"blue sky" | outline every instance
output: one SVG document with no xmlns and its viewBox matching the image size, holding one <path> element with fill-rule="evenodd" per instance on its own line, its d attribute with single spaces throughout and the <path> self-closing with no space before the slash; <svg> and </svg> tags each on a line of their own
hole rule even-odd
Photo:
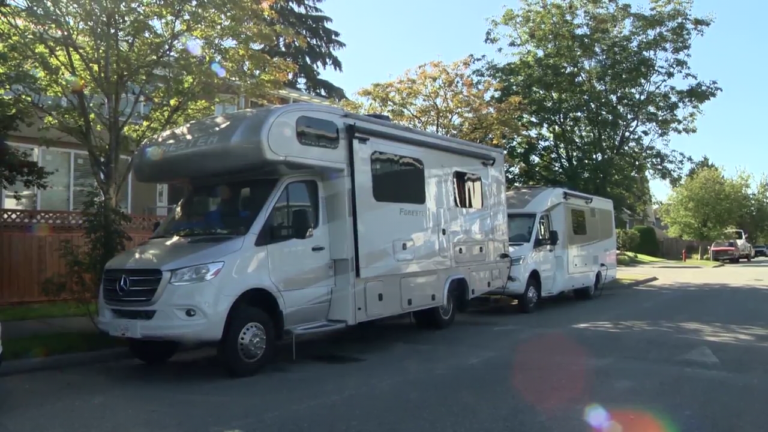
<svg viewBox="0 0 768 432">
<path fill-rule="evenodd" d="M 691 62 L 694 70 L 702 79 L 716 79 L 724 90 L 718 98 L 704 106 L 704 114 L 698 121 L 698 134 L 673 138 L 671 146 L 696 158 L 706 155 L 732 175 L 740 167 L 760 176 L 768 168 L 766 145 L 768 141 L 760 129 L 768 120 L 764 105 L 768 98 L 768 86 L 760 76 L 768 77 L 768 46 L 763 28 L 768 11 L 768 1 L 750 0 L 697 0 L 694 7 L 696 14 L 715 16 L 715 23 L 704 37 L 695 41 Z M 516 7 L 517 1 L 481 0 L 390 0 L 384 3 L 359 0 L 326 0 L 321 6 L 334 21 L 333 27 L 340 32 L 347 48 L 338 54 L 344 66 L 344 73 L 328 72 L 322 74 L 350 93 L 376 82 L 384 81 L 402 74 L 405 70 L 435 59 L 455 61 L 469 54 L 491 54 L 493 49 L 483 43 L 488 18 L 498 16 L 506 5 Z M 662 181 L 652 181 L 652 188 L 655 198 L 664 200 L 670 189 Z M 647 2 L 632 0 L 632 4 L 641 5 Z"/>
</svg>

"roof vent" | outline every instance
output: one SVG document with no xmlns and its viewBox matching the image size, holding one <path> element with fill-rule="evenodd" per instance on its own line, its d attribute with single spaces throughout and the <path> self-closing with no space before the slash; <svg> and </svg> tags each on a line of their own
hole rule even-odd
<svg viewBox="0 0 768 432">
<path fill-rule="evenodd" d="M 383 114 L 377 114 L 373 113 L 371 114 L 366 114 L 366 116 L 376 119 L 384 121 L 391 122 L 392 120 L 390 117 L 390 116 Z"/>
</svg>

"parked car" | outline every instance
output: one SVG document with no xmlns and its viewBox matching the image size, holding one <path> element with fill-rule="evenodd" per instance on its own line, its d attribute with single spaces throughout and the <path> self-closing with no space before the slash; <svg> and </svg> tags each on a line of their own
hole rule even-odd
<svg viewBox="0 0 768 432">
<path fill-rule="evenodd" d="M 735 241 L 718 241 L 714 242 L 710 249 L 710 257 L 711 261 L 718 261 L 722 262 L 729 261 L 733 263 L 739 263 L 739 248 Z"/>
<path fill-rule="evenodd" d="M 755 245 L 754 248 L 754 253 L 755 257 L 768 257 L 768 247 L 765 245 Z"/>
</svg>

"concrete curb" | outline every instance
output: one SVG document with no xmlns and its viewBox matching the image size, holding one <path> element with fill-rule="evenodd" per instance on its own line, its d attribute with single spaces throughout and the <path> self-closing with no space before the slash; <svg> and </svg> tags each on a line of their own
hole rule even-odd
<svg viewBox="0 0 768 432">
<path fill-rule="evenodd" d="M 42 358 L 12 360 L 4 361 L 0 367 L 0 377 L 36 371 L 65 368 L 114 361 L 132 358 L 129 352 L 126 348 L 116 348 L 114 349 L 102 350 L 90 352 L 68 354 Z"/>
</svg>

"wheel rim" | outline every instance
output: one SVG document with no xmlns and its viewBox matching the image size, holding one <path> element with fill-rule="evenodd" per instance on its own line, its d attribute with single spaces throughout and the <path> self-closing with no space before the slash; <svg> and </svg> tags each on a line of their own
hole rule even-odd
<svg viewBox="0 0 768 432">
<path fill-rule="evenodd" d="M 538 300 L 538 293 L 535 287 L 533 286 L 528 287 L 527 298 L 528 305 L 535 305 Z"/>
<path fill-rule="evenodd" d="M 439 312 L 441 316 L 443 319 L 447 319 L 451 316 L 453 309 L 453 299 L 451 295 L 449 294 L 446 299 L 446 300 L 445 304 L 439 307 Z"/>
<path fill-rule="evenodd" d="M 255 321 L 244 326 L 239 335 L 238 340 L 238 352 L 242 360 L 249 362 L 255 362 L 261 358 L 266 348 L 266 332 L 263 326 Z"/>
</svg>

